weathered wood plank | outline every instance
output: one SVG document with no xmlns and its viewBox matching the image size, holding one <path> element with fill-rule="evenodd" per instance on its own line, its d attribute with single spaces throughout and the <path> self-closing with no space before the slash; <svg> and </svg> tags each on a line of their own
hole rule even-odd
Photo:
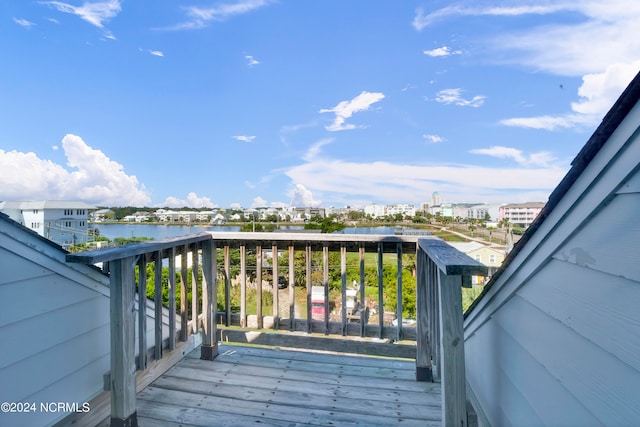
<svg viewBox="0 0 640 427">
<path fill-rule="evenodd" d="M 142 425 L 149 420 L 187 425 L 241 425 L 258 422 L 262 425 L 294 425 L 441 426 L 442 420 L 439 384 L 414 382 L 411 373 L 413 365 L 411 361 L 308 352 L 275 350 L 263 348 L 225 345 L 215 362 L 201 361 L 193 352 L 138 395 L 138 415 Z"/>
<path fill-rule="evenodd" d="M 464 337 L 462 313 L 461 276 L 446 275 L 440 271 L 439 285 L 440 295 L 440 322 L 441 374 L 442 396 L 443 424 L 462 427 L 467 426 L 465 366 L 464 355 Z"/>
<path fill-rule="evenodd" d="M 464 276 L 479 275 L 486 276 L 489 268 L 449 245 L 443 240 L 432 238 L 420 238 L 418 241 L 419 248 L 427 254 L 429 258 L 431 258 L 441 271 L 448 275 L 457 275 Z"/>
<path fill-rule="evenodd" d="M 135 280 L 134 274 L 135 257 L 126 258 L 110 261 L 111 283 L 110 289 L 111 333 L 111 415 L 112 423 L 124 425 L 135 417 L 136 405 L 136 382 L 135 343 L 135 323 L 134 310 L 135 300 L 134 296 Z"/>
</svg>

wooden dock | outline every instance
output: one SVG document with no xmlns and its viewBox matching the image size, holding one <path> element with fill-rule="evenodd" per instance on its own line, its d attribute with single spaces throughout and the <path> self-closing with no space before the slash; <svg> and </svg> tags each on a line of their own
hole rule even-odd
<svg viewBox="0 0 640 427">
<path fill-rule="evenodd" d="M 273 348 L 264 348 L 225 344 L 220 347 L 220 355 L 213 361 L 199 360 L 200 350 L 194 351 L 139 393 L 136 401 L 139 426 L 244 426 L 249 425 L 272 426 L 361 426 L 440 426 L 442 418 L 440 384 L 415 381 L 415 360 L 384 358 Z"/>
</svg>

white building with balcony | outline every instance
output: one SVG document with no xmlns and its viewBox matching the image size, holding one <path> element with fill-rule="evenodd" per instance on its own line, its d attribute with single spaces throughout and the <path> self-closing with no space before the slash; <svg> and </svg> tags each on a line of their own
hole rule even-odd
<svg viewBox="0 0 640 427">
<path fill-rule="evenodd" d="M 88 223 L 89 211 L 97 208 L 83 202 L 75 201 L 14 201 L 12 202 L 0 202 L 0 211 L 8 215 L 11 219 L 32 230 L 44 237 L 64 247 L 75 244 L 88 242 Z"/>
<path fill-rule="evenodd" d="M 542 210 L 545 205 L 543 202 L 528 202 L 530 203 L 514 204 L 508 204 L 500 207 L 499 212 L 499 219 L 508 219 L 510 223 L 524 227 L 528 227 L 535 219 Z"/>
</svg>

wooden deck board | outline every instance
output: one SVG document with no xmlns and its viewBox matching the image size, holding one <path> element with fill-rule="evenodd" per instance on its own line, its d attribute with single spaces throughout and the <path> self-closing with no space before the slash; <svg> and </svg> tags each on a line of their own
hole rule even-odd
<svg viewBox="0 0 640 427">
<path fill-rule="evenodd" d="M 182 360 L 138 395 L 137 409 L 140 425 L 222 426 L 259 424 L 263 426 L 291 426 L 330 425 L 337 426 L 364 425 L 441 426 L 441 397 L 439 384 L 415 382 L 415 361 L 249 347 L 234 345 L 221 345 L 219 356 L 213 361 L 198 360 L 199 349 Z"/>
</svg>

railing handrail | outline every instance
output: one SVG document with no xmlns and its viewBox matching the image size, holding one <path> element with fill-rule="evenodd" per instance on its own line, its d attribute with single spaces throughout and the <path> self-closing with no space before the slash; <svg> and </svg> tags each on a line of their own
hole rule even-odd
<svg viewBox="0 0 640 427">
<path fill-rule="evenodd" d="M 105 262 L 152 253 L 208 240 L 211 240 L 211 234 L 207 232 L 200 233 L 157 240 L 148 241 L 121 246 L 115 246 L 87 251 L 78 253 L 71 253 L 66 255 L 66 261 L 90 265 Z"/>
</svg>

